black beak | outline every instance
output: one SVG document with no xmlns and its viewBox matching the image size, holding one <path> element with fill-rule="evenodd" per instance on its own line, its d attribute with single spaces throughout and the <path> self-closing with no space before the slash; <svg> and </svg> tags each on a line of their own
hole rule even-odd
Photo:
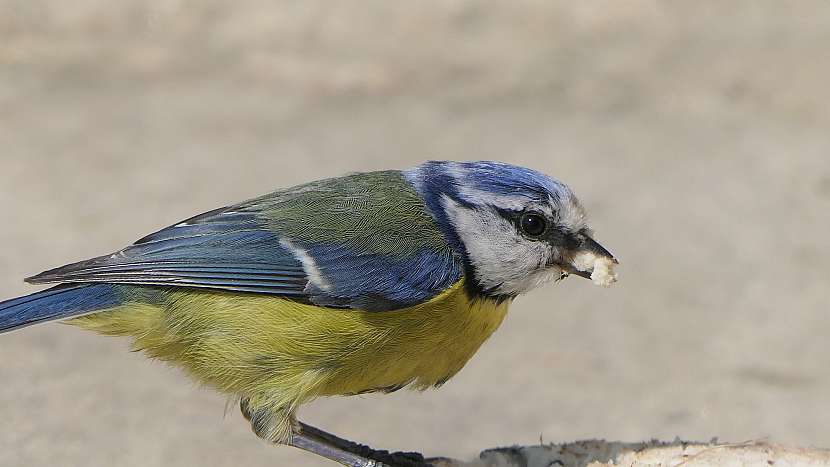
<svg viewBox="0 0 830 467">
<path fill-rule="evenodd" d="M 581 245 L 578 250 L 591 252 L 600 257 L 608 258 L 615 264 L 619 264 L 615 257 L 606 249 L 590 237 L 586 235 L 580 235 L 581 239 Z"/>
</svg>

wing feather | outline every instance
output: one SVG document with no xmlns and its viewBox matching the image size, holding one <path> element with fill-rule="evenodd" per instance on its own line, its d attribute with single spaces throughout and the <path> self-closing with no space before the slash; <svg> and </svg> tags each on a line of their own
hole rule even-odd
<svg viewBox="0 0 830 467">
<path fill-rule="evenodd" d="M 253 212 L 235 212 L 230 208 L 222 208 L 190 219 L 147 236 L 119 252 L 53 269 L 27 279 L 31 283 L 111 283 L 162 286 L 196 287 L 295 296 L 302 296 L 307 283 L 307 277 L 302 265 L 292 254 L 280 245 L 278 236 L 265 228 Z"/>
<path fill-rule="evenodd" d="M 52 269 L 27 279 L 31 283 L 104 283 L 197 288 L 268 294 L 322 306 L 377 311 L 397 309 L 419 303 L 436 295 L 461 278 L 462 267 L 413 189 L 397 171 L 359 174 L 316 182 L 201 214 L 146 236 L 116 253 Z"/>
</svg>

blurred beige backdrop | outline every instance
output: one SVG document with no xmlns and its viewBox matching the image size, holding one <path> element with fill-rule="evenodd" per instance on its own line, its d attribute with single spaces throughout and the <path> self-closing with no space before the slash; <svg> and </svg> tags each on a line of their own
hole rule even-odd
<svg viewBox="0 0 830 467">
<path fill-rule="evenodd" d="M 518 299 L 504 325 L 455 379 L 438 391 L 322 400 L 301 411 L 306 421 L 378 447 L 468 458 L 487 447 L 598 437 L 629 441 L 660 438 L 743 440 L 764 437 L 783 442 L 830 447 L 830 321 L 828 313 L 830 198 L 830 5 L 823 1 L 574 2 L 560 1 L 206 1 L 0 0 L 0 297 L 32 292 L 20 279 L 51 267 L 113 251 L 149 232 L 199 212 L 304 181 L 361 170 L 408 167 L 427 159 L 497 159 L 533 167 L 570 183 L 589 208 L 598 239 L 621 258 L 621 283 L 608 291 L 574 278 Z M 181 373 L 127 351 L 127 342 L 53 324 L 0 336 L 0 466 L 329 466 L 288 448 L 267 446 L 254 437 L 234 406 L 223 416 L 225 399 L 188 381 Z"/>
</svg>

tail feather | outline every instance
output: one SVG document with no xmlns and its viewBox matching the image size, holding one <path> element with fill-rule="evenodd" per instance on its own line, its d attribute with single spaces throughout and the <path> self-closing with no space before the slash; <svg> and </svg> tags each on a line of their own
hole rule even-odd
<svg viewBox="0 0 830 467">
<path fill-rule="evenodd" d="M 109 284 L 63 284 L 46 290 L 25 296 L 0 302 L 0 334 L 34 324 L 73 317 L 88 313 L 113 307 L 121 303 L 121 299 L 114 286 Z"/>
</svg>

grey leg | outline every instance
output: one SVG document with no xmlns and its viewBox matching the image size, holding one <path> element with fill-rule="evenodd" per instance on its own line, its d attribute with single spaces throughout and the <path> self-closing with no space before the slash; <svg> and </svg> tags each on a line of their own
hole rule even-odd
<svg viewBox="0 0 830 467">
<path fill-rule="evenodd" d="M 323 456 L 348 466 L 361 467 L 378 467 L 382 466 L 399 467 L 425 467 L 429 465 L 421 454 L 398 452 L 393 453 L 383 450 L 376 450 L 341 438 L 298 421 L 299 429 L 292 438 L 291 445 Z M 298 444 L 298 441 L 302 443 L 310 442 L 315 447 L 321 447 L 325 450 L 334 450 L 340 453 L 346 453 L 367 463 L 348 463 Z"/>
<path fill-rule="evenodd" d="M 314 436 L 302 433 L 295 433 L 292 437 L 288 444 L 292 446 L 329 459 L 349 467 L 380 467 L 386 465 L 379 462 L 365 458 L 348 451 L 342 449 Z"/>
<path fill-rule="evenodd" d="M 387 451 L 377 450 L 343 439 L 311 426 L 301 423 L 290 417 L 290 439 L 273 438 L 268 434 L 273 432 L 269 427 L 281 425 L 285 417 L 273 417 L 273 413 L 266 411 L 260 411 L 252 410 L 247 399 L 243 398 L 240 402 L 241 411 L 245 418 L 250 421 L 255 434 L 261 438 L 272 442 L 286 444 L 321 456 L 349 467 L 425 467 L 429 465 L 419 453 L 391 453 Z"/>
</svg>

